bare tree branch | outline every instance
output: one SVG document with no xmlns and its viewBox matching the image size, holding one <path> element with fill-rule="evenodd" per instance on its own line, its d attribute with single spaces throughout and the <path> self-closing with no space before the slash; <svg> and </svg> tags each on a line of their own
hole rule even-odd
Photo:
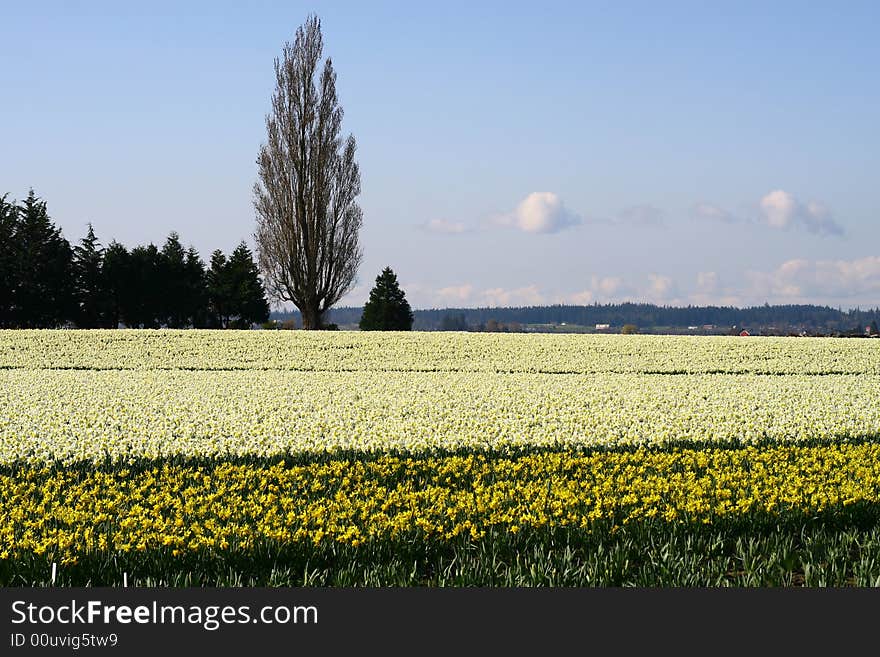
<svg viewBox="0 0 880 657">
<path fill-rule="evenodd" d="M 364 218 L 355 200 L 360 193 L 360 172 L 355 158 L 356 143 L 350 134 L 344 142 L 340 136 L 343 114 L 335 89 L 336 74 L 329 57 L 324 63 L 317 85 L 315 79 L 323 49 L 320 20 L 311 15 L 297 31 L 294 42 L 284 44 L 281 58 L 274 61 L 276 87 L 266 121 L 267 141 L 260 148 L 257 159 L 258 177 L 253 190 L 257 225 L 255 235 L 258 264 L 264 276 L 268 293 L 275 300 L 293 302 L 301 312 L 304 328 L 321 329 L 325 313 L 352 288 L 362 257 L 358 235 Z"/>
</svg>

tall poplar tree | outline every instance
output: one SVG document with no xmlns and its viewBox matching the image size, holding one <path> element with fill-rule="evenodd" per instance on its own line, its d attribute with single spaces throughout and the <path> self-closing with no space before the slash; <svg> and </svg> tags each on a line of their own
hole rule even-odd
<svg viewBox="0 0 880 657">
<path fill-rule="evenodd" d="M 359 240 L 363 212 L 355 200 L 361 190 L 359 167 L 355 159 L 356 142 L 350 134 L 344 141 L 340 135 L 343 113 L 336 94 L 336 73 L 328 57 L 319 73 L 318 67 L 324 50 L 320 22 L 316 15 L 311 17 L 297 30 L 294 44 L 286 43 L 280 59 L 275 60 L 276 87 L 272 99 L 272 111 L 266 118 L 267 142 L 261 146 L 257 160 L 258 180 L 254 187 L 254 204 L 257 220 L 255 237 L 259 264 L 271 296 L 277 300 L 293 302 L 300 310 L 304 329 L 321 329 L 326 312 L 352 288 L 362 257 Z"/>
</svg>

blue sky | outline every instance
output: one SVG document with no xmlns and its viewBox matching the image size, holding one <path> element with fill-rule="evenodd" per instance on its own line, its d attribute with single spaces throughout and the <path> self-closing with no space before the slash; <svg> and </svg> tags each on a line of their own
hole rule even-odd
<svg viewBox="0 0 880 657">
<path fill-rule="evenodd" d="M 102 242 L 160 243 L 174 229 L 207 260 L 212 249 L 230 250 L 243 238 L 253 246 L 255 161 L 274 84 L 273 60 L 310 12 L 321 17 L 326 54 L 333 59 L 346 132 L 355 135 L 362 175 L 364 261 L 357 286 L 339 305 L 360 305 L 382 267 L 392 266 L 416 308 L 635 300 L 674 304 L 826 303 L 843 307 L 880 305 L 880 222 L 878 197 L 880 90 L 879 4 L 873 3 L 739 2 L 477 3 L 0 2 L 4 26 L 0 59 L 0 192 L 21 199 L 32 186 L 71 242 L 82 237 L 90 221 Z"/>
</svg>

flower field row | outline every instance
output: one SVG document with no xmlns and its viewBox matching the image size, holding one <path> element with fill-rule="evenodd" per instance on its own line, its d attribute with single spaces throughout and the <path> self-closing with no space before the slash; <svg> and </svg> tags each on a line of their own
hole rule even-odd
<svg viewBox="0 0 880 657">
<path fill-rule="evenodd" d="M 880 341 L 824 338 L 757 338 L 696 336 L 446 333 L 408 333 L 273 331 L 201 331 L 142 330 L 34 331 L 0 331 L 0 369 L 134 369 L 350 371 L 431 371 L 595 373 L 869 374 L 880 375 Z"/>
<path fill-rule="evenodd" d="M 267 464 L 158 465 L 144 469 L 68 470 L 34 468 L 0 476 L 0 496 L 7 511 L 0 521 L 0 560 L 19 552 L 48 553 L 66 563 L 92 551 L 132 552 L 167 548 L 172 554 L 201 549 L 245 548 L 259 541 L 359 544 L 415 532 L 428 538 L 482 537 L 489 528 L 514 533 L 524 529 L 548 526 L 572 526 L 587 530 L 596 520 L 622 524 L 654 518 L 672 522 L 708 523 L 728 516 L 792 512 L 819 513 L 856 504 L 880 503 L 880 446 L 876 442 L 853 445 L 659 451 L 601 452 L 583 455 L 549 451 L 512 458 L 477 455 L 420 458 L 385 456 L 363 461 L 340 460 L 302 465 Z"/>
<path fill-rule="evenodd" d="M 872 438 L 880 434 L 880 376 L 633 375 L 627 374 L 570 375 L 396 372 L 158 371 L 0 370 L 0 463 L 26 462 L 125 461 L 173 456 L 202 457 L 394 450 L 406 452 L 534 446 L 612 446 L 622 444 L 803 442 Z"/>
<path fill-rule="evenodd" d="M 59 563 L 61 581 L 70 585 L 115 584 L 130 573 L 140 585 L 213 585 L 566 584 L 705 585 L 715 583 L 880 584 L 880 341 L 860 340 L 581 335 L 233 331 L 0 331 L 0 585 L 46 584 L 50 565 Z"/>
</svg>

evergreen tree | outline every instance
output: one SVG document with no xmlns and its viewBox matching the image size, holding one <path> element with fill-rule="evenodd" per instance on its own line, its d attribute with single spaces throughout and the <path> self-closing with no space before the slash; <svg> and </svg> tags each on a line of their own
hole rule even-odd
<svg viewBox="0 0 880 657">
<path fill-rule="evenodd" d="M 222 251 L 218 249 L 213 252 L 211 256 L 210 266 L 206 274 L 209 312 L 209 325 L 215 328 L 227 328 L 229 320 L 231 291 L 229 287 L 229 281 L 226 273 L 227 267 L 227 260 Z"/>
<path fill-rule="evenodd" d="M 18 219 L 18 209 L 15 203 L 7 203 L 5 193 L 0 199 L 0 328 L 10 328 L 14 326 L 13 309 L 13 302 L 17 280 L 15 269 L 17 260 L 16 243 L 13 238 L 15 233 Z"/>
<path fill-rule="evenodd" d="M 123 298 L 123 320 L 129 328 L 159 328 L 165 319 L 166 304 L 163 300 L 161 254 L 155 245 L 151 243 L 147 246 L 139 246 L 132 249 L 128 257 L 129 263 L 127 286 L 127 293 Z"/>
<path fill-rule="evenodd" d="M 270 309 L 256 263 L 251 252 L 243 240 L 233 252 L 228 260 L 226 272 L 227 278 L 227 285 L 230 292 L 230 304 L 229 313 L 237 318 L 234 324 L 238 328 L 249 328 L 252 324 L 265 322 L 269 320 Z"/>
<path fill-rule="evenodd" d="M 390 267 L 386 267 L 376 279 L 376 283 L 370 294 L 369 300 L 365 304 L 359 326 L 363 330 L 393 330 L 404 331 L 411 330 L 414 318 L 411 308 L 398 284 L 397 278 Z"/>
<path fill-rule="evenodd" d="M 161 291 L 161 308 L 159 312 L 159 323 L 164 324 L 171 328 L 181 328 L 186 327 L 189 315 L 186 273 L 186 252 L 181 244 L 178 233 L 172 231 L 167 238 L 160 253 L 159 264 L 159 277 L 158 284 Z"/>
<path fill-rule="evenodd" d="M 265 322 L 269 320 L 270 309 L 256 263 L 250 250 L 243 240 L 236 248 L 228 259 L 219 249 L 212 253 L 210 266 L 206 274 L 209 322 L 210 326 L 221 328 L 249 328 L 252 324 Z"/>
<path fill-rule="evenodd" d="M 107 309 L 107 302 L 102 271 L 104 251 L 96 237 L 90 222 L 87 234 L 73 250 L 73 257 L 72 264 L 74 279 L 74 294 L 76 306 L 75 322 L 79 328 L 96 328 L 104 325 L 104 315 Z"/>
<path fill-rule="evenodd" d="M 106 294 L 106 310 L 104 326 L 116 329 L 123 320 L 123 308 L 131 295 L 131 267 L 129 259 L 129 254 L 125 246 L 113 240 L 105 250 L 102 266 L 102 284 Z"/>
<path fill-rule="evenodd" d="M 205 328 L 208 324 L 208 293 L 205 266 L 198 253 L 191 245 L 187 251 L 185 265 L 185 295 L 188 312 L 187 320 L 193 328 Z"/>
<path fill-rule="evenodd" d="M 45 203 L 30 190 L 27 198 L 18 209 L 18 218 L 12 238 L 17 252 L 12 274 L 17 283 L 13 290 L 14 322 L 22 328 L 56 328 L 73 316 L 74 302 L 72 279 L 72 255 L 70 245 L 50 220 Z"/>
</svg>

